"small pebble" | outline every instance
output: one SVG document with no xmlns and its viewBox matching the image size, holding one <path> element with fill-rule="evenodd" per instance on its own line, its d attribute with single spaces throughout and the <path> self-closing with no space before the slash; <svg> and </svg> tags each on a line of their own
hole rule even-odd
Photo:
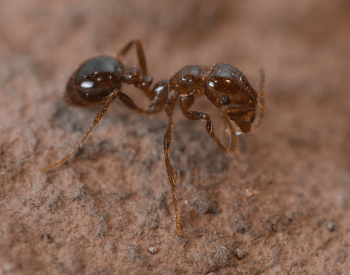
<svg viewBox="0 0 350 275">
<path fill-rule="evenodd" d="M 327 225 L 328 230 L 330 231 L 334 231 L 336 228 L 335 224 L 332 222 L 328 222 Z"/>
<path fill-rule="evenodd" d="M 268 266 L 271 268 L 277 265 L 278 263 L 276 259 L 273 259 L 269 262 Z"/>
<path fill-rule="evenodd" d="M 293 220 L 293 213 L 292 212 L 288 210 L 288 212 L 287 210 L 285 214 L 287 219 L 291 221 Z"/>
<path fill-rule="evenodd" d="M 156 249 L 158 248 L 153 247 L 149 247 L 148 249 L 150 253 L 154 255 L 158 250 Z"/>
<path fill-rule="evenodd" d="M 116 247 L 114 243 L 110 243 L 109 245 L 108 243 L 108 249 L 112 251 L 113 251 L 117 248 Z"/>
<path fill-rule="evenodd" d="M 84 235 L 81 234 L 77 236 L 77 240 L 83 240 L 84 239 Z"/>
<path fill-rule="evenodd" d="M 43 234 L 42 237 L 45 243 L 52 243 L 53 241 L 53 239 L 50 234 Z"/>
<path fill-rule="evenodd" d="M 237 249 L 235 254 L 238 259 L 240 260 L 244 258 L 248 254 L 247 251 L 243 250 L 241 250 Z"/>
</svg>

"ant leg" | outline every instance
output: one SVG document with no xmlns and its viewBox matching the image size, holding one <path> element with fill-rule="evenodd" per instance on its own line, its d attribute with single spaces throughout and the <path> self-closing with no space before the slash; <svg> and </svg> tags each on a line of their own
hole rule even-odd
<svg viewBox="0 0 350 275">
<path fill-rule="evenodd" d="M 64 163 L 73 156 L 82 145 L 93 129 L 101 120 L 105 114 L 110 104 L 118 95 L 119 91 L 115 90 L 110 96 L 109 95 L 106 101 L 100 109 L 95 118 L 92 124 L 89 129 L 85 134 L 85 135 L 82 139 L 76 146 L 70 154 L 69 154 L 61 160 L 57 162 L 56 163 L 45 167 L 40 170 L 43 172 L 52 169 L 59 166 Z"/>
<path fill-rule="evenodd" d="M 132 110 L 133 110 L 141 114 L 153 114 L 161 111 L 163 106 L 161 102 L 158 103 L 156 102 L 148 107 L 148 110 L 145 110 L 139 107 L 133 102 L 131 98 L 124 93 L 123 92 L 119 92 L 117 96 L 125 106 Z"/>
<path fill-rule="evenodd" d="M 231 135 L 230 142 L 229 146 L 226 148 L 221 142 L 216 135 L 211 121 L 210 116 L 208 113 L 195 111 L 188 111 L 190 112 L 185 112 L 183 113 L 187 119 L 192 120 L 190 121 L 201 120 L 205 120 L 206 122 L 206 130 L 208 134 L 218 145 L 221 150 L 226 153 L 231 154 L 233 153 L 237 145 L 237 136 L 233 127 L 231 123 L 228 115 L 226 112 L 222 112 L 223 117 L 229 129 Z"/>
<path fill-rule="evenodd" d="M 230 132 L 231 137 L 229 146 L 227 149 L 227 153 L 229 154 L 233 154 L 236 148 L 237 144 L 237 136 L 234 128 L 227 113 L 226 112 L 222 112 L 222 116 L 227 125 Z M 236 154 L 235 156 L 237 157 Z"/>
<path fill-rule="evenodd" d="M 168 106 L 168 108 L 166 109 L 168 117 L 168 127 L 164 137 L 164 148 L 165 162 L 168 176 L 171 187 L 173 197 L 173 201 L 175 213 L 175 235 L 178 235 L 180 227 L 180 220 L 178 210 L 176 194 L 175 189 L 176 182 L 172 164 L 171 164 L 169 156 L 169 151 L 171 140 L 173 124 L 172 119 L 172 112 L 173 106 Z M 119 91 L 118 97 L 126 107 L 139 113 L 144 114 L 151 114 L 162 111 L 162 105 L 159 109 L 157 105 L 151 105 L 148 110 L 142 109 L 135 105 L 135 103 L 125 94 Z M 162 104 L 161 102 L 157 104 Z"/>
<path fill-rule="evenodd" d="M 167 169 L 167 173 L 171 187 L 171 191 L 173 196 L 173 201 L 175 213 L 175 218 L 174 216 L 175 224 L 175 230 L 174 228 L 175 235 L 178 235 L 180 227 L 180 220 L 178 210 L 176 194 L 175 189 L 176 181 L 174 172 L 173 167 L 170 161 L 169 155 L 169 151 L 172 135 L 173 124 L 172 120 L 172 116 L 168 113 L 168 127 L 164 137 L 164 152 L 166 168 Z"/>
<path fill-rule="evenodd" d="M 169 156 L 169 151 L 171 140 L 173 124 L 172 119 L 172 110 L 173 106 L 168 106 L 167 110 L 168 118 L 168 127 L 164 137 L 164 147 L 165 163 L 173 197 L 173 201 L 175 213 L 175 235 L 178 235 L 180 227 L 178 210 L 176 194 L 175 189 L 176 182 L 172 164 L 171 164 Z M 119 91 L 118 97 L 126 107 L 139 113 L 144 114 L 152 114 L 158 112 L 162 110 L 162 108 L 157 108 L 157 106 L 150 106 L 148 110 L 142 109 L 135 105 L 135 103 L 125 94 Z"/>
<path fill-rule="evenodd" d="M 184 97 L 180 99 L 180 107 L 184 116 L 188 119 L 192 121 L 201 120 L 206 120 L 206 130 L 208 134 L 218 145 L 220 149 L 224 152 L 229 154 L 233 153 L 236 147 L 237 143 L 237 136 L 228 116 L 227 111 L 223 111 L 222 114 L 223 118 L 227 125 L 231 134 L 229 147 L 228 145 L 227 149 L 220 141 L 216 135 L 211 121 L 209 113 L 194 111 L 187 111 L 193 104 L 195 100 L 195 96 L 187 96 L 189 97 Z"/>
<path fill-rule="evenodd" d="M 260 72 L 260 90 L 258 94 L 259 98 L 258 99 L 258 106 L 260 111 L 255 120 L 253 127 L 255 129 L 259 127 L 261 121 L 264 114 L 265 108 L 264 92 L 265 88 L 265 73 L 263 69 L 261 69 Z"/>
<path fill-rule="evenodd" d="M 142 44 L 140 40 L 132 40 L 123 48 L 117 56 L 118 59 L 120 59 L 127 53 L 128 53 L 133 45 L 136 45 L 139 64 L 141 68 L 142 77 L 148 75 L 148 71 L 147 68 L 145 55 L 143 49 Z"/>
<path fill-rule="evenodd" d="M 74 150 L 60 161 L 52 165 L 50 165 L 40 170 L 44 171 L 52 169 L 59 166 L 64 163 L 76 153 L 77 151 L 82 145 L 91 132 L 95 126 L 99 123 L 106 112 L 111 102 L 117 97 L 129 108 L 139 113 L 144 114 L 152 114 L 158 112 L 159 112 L 163 109 L 155 107 L 159 107 L 155 105 L 151 105 L 148 110 L 146 110 L 142 109 L 135 105 L 133 101 L 125 94 L 117 90 L 111 94 L 107 99 L 106 101 L 100 109 L 95 118 L 93 123 L 88 130 L 83 138 L 76 146 Z"/>
<path fill-rule="evenodd" d="M 148 98 L 150 94 L 149 87 L 154 79 L 152 77 L 148 75 L 148 72 L 146 60 L 144 52 L 141 41 L 139 40 L 132 40 L 123 48 L 117 56 L 117 59 L 122 59 L 124 55 L 128 53 L 133 45 L 136 45 L 139 64 L 141 69 L 141 82 L 135 85 L 139 88 L 145 93 Z"/>
<path fill-rule="evenodd" d="M 250 107 L 242 105 L 234 106 L 236 105 L 228 105 L 223 108 L 222 111 L 228 114 L 231 120 L 233 120 L 244 134 L 250 131 L 251 129 L 251 122 L 244 121 L 240 116 L 243 113 L 248 112 L 250 111 L 251 113 L 254 109 Z"/>
</svg>

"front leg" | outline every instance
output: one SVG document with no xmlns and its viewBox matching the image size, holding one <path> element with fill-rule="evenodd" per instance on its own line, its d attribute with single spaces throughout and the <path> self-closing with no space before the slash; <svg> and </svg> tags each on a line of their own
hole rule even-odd
<svg viewBox="0 0 350 275">
<path fill-rule="evenodd" d="M 230 121 L 230 119 L 226 111 L 222 111 L 222 116 L 227 125 L 231 135 L 229 144 L 227 147 L 223 145 L 215 133 L 209 113 L 194 111 L 187 111 L 194 103 L 194 96 L 189 96 L 189 97 L 181 99 L 180 105 L 183 113 L 186 118 L 192 121 L 202 120 L 206 121 L 206 130 L 208 134 L 218 145 L 221 150 L 226 153 L 231 154 L 233 153 L 237 145 L 237 136 L 233 127 Z"/>
</svg>

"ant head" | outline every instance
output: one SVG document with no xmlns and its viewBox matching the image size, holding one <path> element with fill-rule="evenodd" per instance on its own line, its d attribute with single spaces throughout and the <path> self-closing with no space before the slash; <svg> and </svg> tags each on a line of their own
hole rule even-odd
<svg viewBox="0 0 350 275">
<path fill-rule="evenodd" d="M 214 66 L 211 70 L 206 80 L 205 87 L 205 93 L 209 100 L 217 107 L 222 109 L 226 106 L 231 105 L 244 105 L 254 107 L 256 103 L 257 94 L 251 86 L 246 78 L 243 73 L 236 68 L 232 66 L 227 64 L 222 63 Z"/>
<path fill-rule="evenodd" d="M 71 77 L 68 83 L 66 93 L 66 99 L 73 104 L 83 106 L 97 106 L 104 102 L 107 96 L 111 94 L 115 89 L 119 89 L 121 86 L 123 69 L 123 64 L 116 59 L 112 57 L 101 56 L 90 59 L 83 63 L 75 73 Z"/>
<path fill-rule="evenodd" d="M 171 77 L 170 81 L 170 85 L 172 89 L 178 91 L 179 95 L 182 96 L 188 96 L 195 93 L 196 92 L 201 88 L 201 84 L 202 84 L 205 78 L 203 72 L 199 66 L 191 65 L 187 65 L 189 66 L 186 66 Z"/>
</svg>

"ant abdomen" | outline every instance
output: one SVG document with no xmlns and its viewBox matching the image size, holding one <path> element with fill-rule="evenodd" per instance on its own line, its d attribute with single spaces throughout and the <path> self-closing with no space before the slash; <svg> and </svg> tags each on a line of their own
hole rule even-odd
<svg viewBox="0 0 350 275">
<path fill-rule="evenodd" d="M 88 60 L 81 65 L 70 78 L 67 85 L 66 94 L 66 99 L 70 104 L 88 107 L 100 106 L 115 89 L 120 89 L 122 81 L 122 74 L 124 70 L 123 64 L 113 57 L 102 56 L 94 58 Z M 134 72 L 130 72 L 131 76 Z"/>
</svg>

